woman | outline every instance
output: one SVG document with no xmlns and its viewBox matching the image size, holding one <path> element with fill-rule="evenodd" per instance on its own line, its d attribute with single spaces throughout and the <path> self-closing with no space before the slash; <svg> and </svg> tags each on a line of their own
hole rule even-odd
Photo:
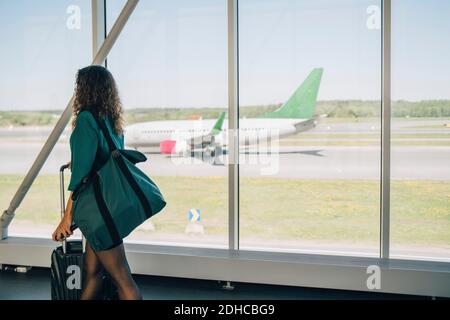
<svg viewBox="0 0 450 320">
<path fill-rule="evenodd" d="M 109 156 L 109 147 L 91 112 L 104 119 L 108 130 L 115 144 L 123 148 L 124 144 L 122 108 L 113 76 L 106 68 L 99 66 L 89 66 L 79 70 L 76 79 L 75 99 L 73 106 L 73 120 L 72 125 L 73 131 L 70 137 L 71 157 L 71 177 L 68 190 L 71 191 L 63 218 L 51 237 L 56 241 L 61 241 L 63 237 L 68 237 L 73 234 L 70 228 L 73 219 L 72 210 L 72 193 L 81 183 L 83 178 L 88 175 L 90 171 L 99 169 Z M 123 246 L 123 242 L 116 246 L 106 250 L 94 251 L 87 240 L 85 258 L 85 271 L 84 284 L 81 296 L 81 300 L 95 299 L 101 291 L 102 285 L 102 274 L 104 269 L 110 274 L 117 288 L 120 299 L 143 299 L 132 277 Z"/>
</svg>

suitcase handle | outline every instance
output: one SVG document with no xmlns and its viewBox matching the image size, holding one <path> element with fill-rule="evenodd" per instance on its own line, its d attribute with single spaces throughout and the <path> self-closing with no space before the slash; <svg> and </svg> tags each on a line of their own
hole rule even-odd
<svg viewBox="0 0 450 320">
<path fill-rule="evenodd" d="M 68 163 L 61 166 L 60 169 L 60 173 L 63 173 L 65 169 L 69 168 L 71 163 L 72 162 L 68 162 Z"/>
<path fill-rule="evenodd" d="M 69 168 L 70 168 L 71 162 L 68 162 L 68 163 L 61 166 L 59 172 L 60 170 L 60 201 L 61 209 L 60 207 L 61 213 L 61 218 L 63 218 L 65 213 L 65 197 L 64 176 L 64 171 Z M 65 237 L 63 237 L 62 245 L 64 254 L 66 253 L 67 245 L 67 241 Z M 70 228 L 72 232 L 73 231 L 78 228 L 78 225 L 74 224 L 72 224 Z M 85 239 L 83 235 L 82 241 L 83 241 L 82 249 L 83 247 L 83 251 L 84 253 L 85 249 L 84 243 Z"/>
<path fill-rule="evenodd" d="M 60 167 L 60 195 L 61 213 L 61 218 L 63 218 L 65 213 L 65 197 L 64 178 L 64 170 L 70 167 L 70 162 L 66 164 L 65 164 Z"/>
</svg>

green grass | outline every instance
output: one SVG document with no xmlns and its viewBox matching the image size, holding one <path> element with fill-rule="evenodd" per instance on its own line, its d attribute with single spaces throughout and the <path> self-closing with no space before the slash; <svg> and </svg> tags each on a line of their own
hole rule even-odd
<svg viewBox="0 0 450 320">
<path fill-rule="evenodd" d="M 318 114 L 324 113 L 333 118 L 379 118 L 381 114 L 381 101 L 350 100 L 331 100 L 329 101 L 318 101 L 317 108 Z M 411 101 L 399 100 L 397 101 L 392 101 L 392 116 L 396 118 L 406 118 L 415 117 L 422 118 L 426 117 L 431 118 L 450 117 L 450 100 L 435 100 Z"/>
<path fill-rule="evenodd" d="M 342 180 L 310 180 L 267 178 L 250 178 L 242 177 L 240 189 L 240 220 L 241 236 L 246 238 L 286 240 L 317 240 L 377 244 L 379 237 L 379 185 L 378 181 Z M 446 246 L 450 245 L 450 181 L 392 181 L 392 204 L 391 239 L 394 244 Z M 197 208 L 201 210 L 201 219 L 207 234 L 218 235 L 226 235 L 228 218 L 227 185 L 227 177 L 167 177 L 157 176 L 153 179 L 158 183 L 168 202 L 167 208 L 152 219 L 159 233 L 182 234 L 187 222 L 187 213 L 190 208 Z M 55 225 L 59 219 L 59 191 L 57 175 L 39 175 L 22 204 L 17 211 L 15 221 L 34 225 L 38 231 L 40 225 Z M 17 175 L 0 175 L 0 203 L 5 209 L 21 181 L 21 177 Z"/>
<path fill-rule="evenodd" d="M 0 127 L 7 127 L 11 125 L 16 126 L 33 126 L 31 125 L 39 126 L 54 125 L 59 118 L 62 111 L 0 111 Z"/>
</svg>

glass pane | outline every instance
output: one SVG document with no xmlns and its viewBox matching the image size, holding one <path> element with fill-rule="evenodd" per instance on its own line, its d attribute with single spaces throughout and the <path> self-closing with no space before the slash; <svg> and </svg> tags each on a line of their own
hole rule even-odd
<svg viewBox="0 0 450 320">
<path fill-rule="evenodd" d="M 423 1 L 417 0 L 402 1 L 393 1 L 392 16 L 392 126 L 391 187 L 391 256 L 399 258 L 450 260 L 450 89 L 450 44 L 448 40 L 450 36 L 449 2 L 440 0 Z"/>
<path fill-rule="evenodd" d="M 226 0 L 206 1 L 180 1 L 143 1 L 139 3 L 108 58 L 108 67 L 116 78 L 121 95 L 126 117 L 125 146 L 147 153 L 148 161 L 139 165 L 160 187 L 168 203 L 166 208 L 139 227 L 127 240 L 149 243 L 227 247 L 228 222 L 227 195 L 227 171 L 226 166 L 211 164 L 207 156 L 211 144 L 203 145 L 197 141 L 191 146 L 190 137 L 207 140 L 220 116 L 227 107 L 227 55 Z M 123 2 L 110 1 L 106 4 L 109 28 L 114 21 L 108 17 L 119 15 Z M 226 128 L 227 124 L 223 123 L 220 128 Z"/>
<path fill-rule="evenodd" d="M 90 0 L 68 1 L 21 1 L 0 1 L 0 40 L 2 44 L 0 55 L 0 145 L 2 151 L 0 156 L 0 204 L 3 210 L 7 208 L 14 194 L 31 166 L 70 98 L 74 88 L 75 74 L 78 68 L 90 63 L 91 53 L 91 4 Z M 59 184 L 58 172 L 61 165 L 70 161 L 70 149 L 68 143 L 70 124 L 53 150 L 21 205 L 16 211 L 16 216 L 10 227 L 10 235 L 43 236 L 49 238 L 60 219 Z M 66 181 L 71 177 L 67 174 Z"/>
<path fill-rule="evenodd" d="M 240 247 L 252 249 L 377 256 L 379 252 L 380 151 L 380 100 L 381 50 L 380 1 L 345 0 L 341 1 L 284 0 L 280 1 L 243 0 L 239 2 L 240 124 L 241 151 L 240 186 Z"/>
</svg>

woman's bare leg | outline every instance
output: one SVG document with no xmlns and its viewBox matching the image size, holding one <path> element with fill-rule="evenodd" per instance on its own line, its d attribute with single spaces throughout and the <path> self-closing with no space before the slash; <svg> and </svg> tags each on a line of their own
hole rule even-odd
<svg viewBox="0 0 450 320">
<path fill-rule="evenodd" d="M 95 253 L 86 241 L 86 248 L 84 260 L 84 282 L 83 289 L 81 295 L 81 300 L 90 300 L 97 299 L 103 285 L 102 281 L 103 271 L 103 267 Z"/>
<path fill-rule="evenodd" d="M 114 282 L 118 290 L 119 299 L 124 300 L 141 300 L 142 298 L 141 294 L 135 282 L 132 277 L 131 272 L 126 257 L 123 244 L 107 250 L 97 251 L 96 254 L 99 260 L 103 266 L 110 275 Z"/>
</svg>

